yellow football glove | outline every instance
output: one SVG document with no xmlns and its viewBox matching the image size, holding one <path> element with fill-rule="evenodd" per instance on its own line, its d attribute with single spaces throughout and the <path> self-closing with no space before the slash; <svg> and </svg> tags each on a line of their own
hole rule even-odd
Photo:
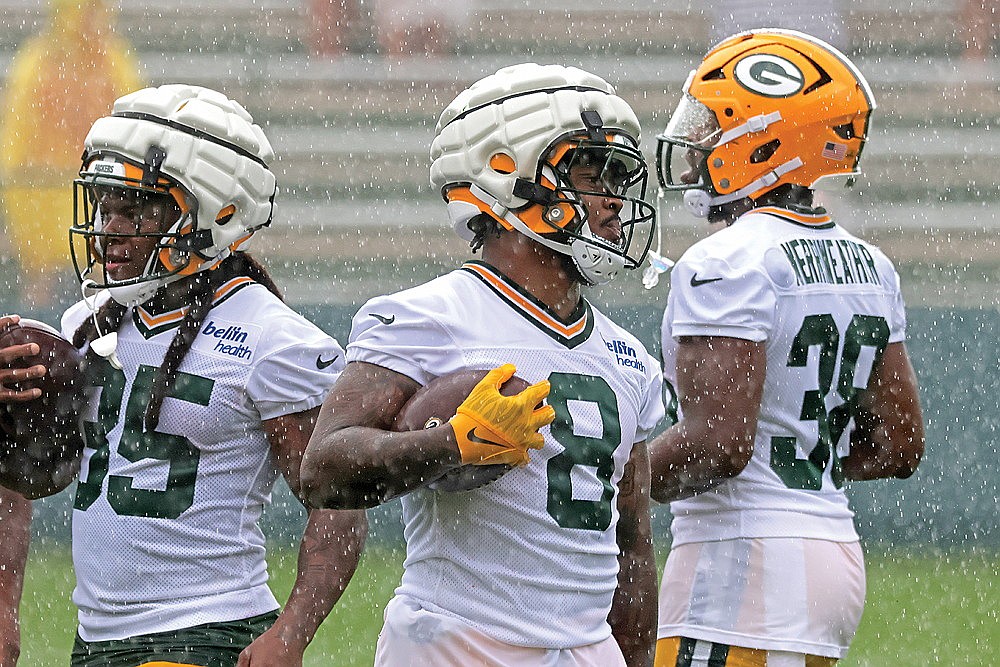
<svg viewBox="0 0 1000 667">
<path fill-rule="evenodd" d="M 527 449 L 540 449 L 543 445 L 543 436 L 537 431 L 553 421 L 556 412 L 550 405 L 535 408 L 549 393 L 550 385 L 547 380 L 535 384 L 513 396 L 503 396 L 498 388 L 514 375 L 516 368 L 511 364 L 506 364 L 489 372 L 473 389 L 449 422 L 455 432 L 463 464 L 484 465 L 501 464 L 524 465 L 529 462 Z"/>
</svg>

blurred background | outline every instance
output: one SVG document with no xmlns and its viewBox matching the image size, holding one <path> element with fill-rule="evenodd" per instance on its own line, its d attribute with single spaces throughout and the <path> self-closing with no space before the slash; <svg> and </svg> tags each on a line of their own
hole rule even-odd
<svg viewBox="0 0 1000 667">
<path fill-rule="evenodd" d="M 469 83 L 505 65 L 526 61 L 580 66 L 608 78 L 640 116 L 644 152 L 651 158 L 688 72 L 715 40 L 743 28 L 777 26 L 801 29 L 826 39 L 849 54 L 872 84 L 878 105 L 857 186 L 822 200 L 842 225 L 881 246 L 899 267 L 909 310 L 909 347 L 920 380 L 928 429 L 928 454 L 918 473 L 908 481 L 855 484 L 849 490 L 871 561 L 870 604 L 848 665 L 989 665 L 1000 646 L 996 461 L 1000 431 L 1000 133 L 1000 9 L 998 0 L 657 1 L 653 0 L 217 0 L 43 1 L 0 0 L 0 68 L 5 82 L 0 110 L 0 310 L 57 322 L 60 311 L 77 298 L 78 288 L 66 251 L 73 178 L 86 129 L 124 89 L 179 81 L 213 87 L 244 103 L 274 144 L 280 193 L 272 227 L 258 234 L 253 250 L 268 264 L 291 304 L 345 343 L 352 313 L 369 297 L 414 285 L 460 264 L 469 251 L 449 230 L 443 204 L 428 184 L 429 148 L 437 115 Z M 656 353 L 667 280 L 647 292 L 636 274 L 589 294 L 590 299 L 629 327 Z M 363 576 L 348 591 L 374 610 L 375 626 L 401 559 L 398 507 L 374 510 L 371 543 L 390 571 L 383 593 L 366 590 Z M 34 563 L 65 565 L 70 492 L 36 504 Z M 668 199 L 661 200 L 662 254 L 675 258 L 706 230 Z M 291 545 L 303 519 L 300 508 L 283 487 L 266 517 L 268 535 L 280 545 Z M 25 633 L 40 632 L 54 605 L 66 604 L 73 573 L 60 574 L 61 597 L 37 598 L 30 570 L 25 596 Z M 72 611 L 57 638 L 25 636 L 25 665 L 49 665 L 38 644 L 52 642 L 63 665 L 72 633 Z M 656 509 L 657 550 L 668 546 L 669 514 Z M 917 601 L 878 607 L 911 588 Z M 329 659 L 342 649 L 314 649 L 306 656 Z M 277 579 L 294 566 L 292 547 L 290 560 L 275 565 Z M 908 649 L 912 632 L 932 638 Z"/>
</svg>

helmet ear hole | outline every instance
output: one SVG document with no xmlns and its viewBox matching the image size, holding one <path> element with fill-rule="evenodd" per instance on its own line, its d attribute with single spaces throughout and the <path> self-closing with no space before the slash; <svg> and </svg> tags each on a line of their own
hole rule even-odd
<svg viewBox="0 0 1000 667">
<path fill-rule="evenodd" d="M 236 213 L 236 209 L 235 205 L 228 205 L 221 210 L 217 216 L 215 221 L 217 225 L 223 226 L 230 222 Z"/>
<path fill-rule="evenodd" d="M 753 151 L 750 157 L 750 163 L 757 164 L 769 160 L 774 154 L 780 146 L 781 142 L 777 138 L 760 146 Z"/>
<path fill-rule="evenodd" d="M 853 124 L 849 122 L 844 124 L 833 127 L 834 132 L 842 139 L 847 140 L 854 138 L 855 134 Z"/>
<path fill-rule="evenodd" d="M 496 153 L 490 158 L 489 163 L 490 168 L 494 171 L 501 174 L 510 174 L 515 172 L 517 168 L 515 161 L 512 157 L 505 153 Z"/>
</svg>

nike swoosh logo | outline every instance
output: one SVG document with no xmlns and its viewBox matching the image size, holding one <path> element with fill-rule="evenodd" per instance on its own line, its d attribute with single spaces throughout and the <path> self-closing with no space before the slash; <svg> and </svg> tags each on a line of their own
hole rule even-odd
<svg viewBox="0 0 1000 667">
<path fill-rule="evenodd" d="M 319 355 L 316 360 L 316 365 L 317 369 L 321 370 L 325 369 L 335 362 L 339 357 L 339 355 L 335 355 L 332 359 L 326 360 L 322 359 L 322 355 Z"/>
<path fill-rule="evenodd" d="M 379 320 L 382 324 L 388 325 L 393 323 L 395 319 L 394 315 L 388 317 L 375 313 L 369 313 L 370 316 L 374 317 Z"/>
<path fill-rule="evenodd" d="M 696 275 L 693 275 L 690 280 L 690 284 L 692 287 L 696 287 L 707 284 L 717 282 L 722 280 L 721 277 L 705 279 L 698 279 Z"/>
<path fill-rule="evenodd" d="M 468 432 L 466 438 L 473 443 L 482 444 L 500 447 L 507 449 L 507 445 L 490 440 L 481 438 L 481 437 L 475 435 L 475 427 Z"/>
</svg>

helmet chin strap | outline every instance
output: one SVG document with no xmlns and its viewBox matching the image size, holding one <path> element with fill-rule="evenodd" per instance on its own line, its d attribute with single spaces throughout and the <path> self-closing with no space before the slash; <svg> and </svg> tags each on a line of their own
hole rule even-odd
<svg viewBox="0 0 1000 667">
<path fill-rule="evenodd" d="M 516 230 L 534 240 L 540 244 L 565 255 L 573 255 L 572 250 L 569 244 L 562 243 L 543 236 L 530 229 L 515 213 L 501 203 L 490 194 L 473 183 L 469 188 L 473 195 L 485 203 L 489 204 L 492 212 L 509 224 Z"/>
<path fill-rule="evenodd" d="M 709 214 L 709 210 L 713 200 L 708 191 L 700 189 L 693 189 L 684 191 L 683 201 L 685 209 L 694 216 L 698 218 L 706 218 Z"/>
<path fill-rule="evenodd" d="M 106 288 L 111 298 L 121 305 L 128 307 L 133 307 L 145 302 L 154 296 L 160 288 L 183 277 L 178 273 L 164 277 L 120 286 L 110 286 Z M 148 274 L 157 261 L 157 252 L 152 252 L 143 273 Z"/>
<path fill-rule="evenodd" d="M 610 253 L 596 245 L 585 242 L 574 238 L 570 244 L 574 264 L 589 284 L 594 285 L 602 285 L 611 282 L 625 266 L 625 261 L 622 256 Z M 588 225 L 584 225 L 579 234 L 586 238 L 597 239 Z"/>
<path fill-rule="evenodd" d="M 574 238 L 570 243 L 559 242 L 535 232 L 512 211 L 487 192 L 474 184 L 469 188 L 473 195 L 490 205 L 491 211 L 521 233 L 542 245 L 571 258 L 583 278 L 591 285 L 600 285 L 611 281 L 624 266 L 624 260 L 613 255 L 596 246 Z M 606 260 L 610 268 L 603 271 L 597 270 L 602 263 Z M 593 236 L 586 224 L 580 234 Z M 616 262 L 621 265 L 615 267 Z"/>
<path fill-rule="evenodd" d="M 188 263 L 172 272 L 160 277 L 125 285 L 118 286 L 108 285 L 107 289 L 112 299 L 124 306 L 131 307 L 144 303 L 151 298 L 163 287 L 186 277 L 181 271 L 190 263 L 190 258 Z M 152 275 L 155 267 L 159 261 L 159 246 L 151 252 L 141 275 L 146 276 Z M 195 273 L 215 267 L 228 256 L 230 250 L 226 249 L 211 260 L 203 261 Z M 199 251 L 198 246 L 189 247 L 176 241 L 172 247 L 188 254 L 189 258 L 192 254 L 196 254 L 203 259 L 207 259 Z M 174 233 L 188 223 L 186 214 L 176 221 L 166 233 Z M 167 243 L 162 238 L 160 243 Z"/>
<path fill-rule="evenodd" d="M 713 197 L 709 191 L 701 189 L 686 190 L 684 196 L 684 207 L 694 216 L 700 218 L 708 217 L 710 208 L 748 197 L 753 193 L 760 189 L 774 184 L 784 175 L 804 165 L 800 157 L 795 157 L 762 176 L 744 187 L 729 194 Z"/>
<path fill-rule="evenodd" d="M 117 332 L 102 333 L 97 317 L 98 308 L 97 299 L 103 290 L 97 287 L 93 280 L 85 279 L 80 286 L 84 302 L 91 311 L 98 337 L 89 343 L 91 348 L 98 356 L 106 359 L 115 369 L 122 370 L 122 365 L 116 355 L 117 341 Z"/>
</svg>

